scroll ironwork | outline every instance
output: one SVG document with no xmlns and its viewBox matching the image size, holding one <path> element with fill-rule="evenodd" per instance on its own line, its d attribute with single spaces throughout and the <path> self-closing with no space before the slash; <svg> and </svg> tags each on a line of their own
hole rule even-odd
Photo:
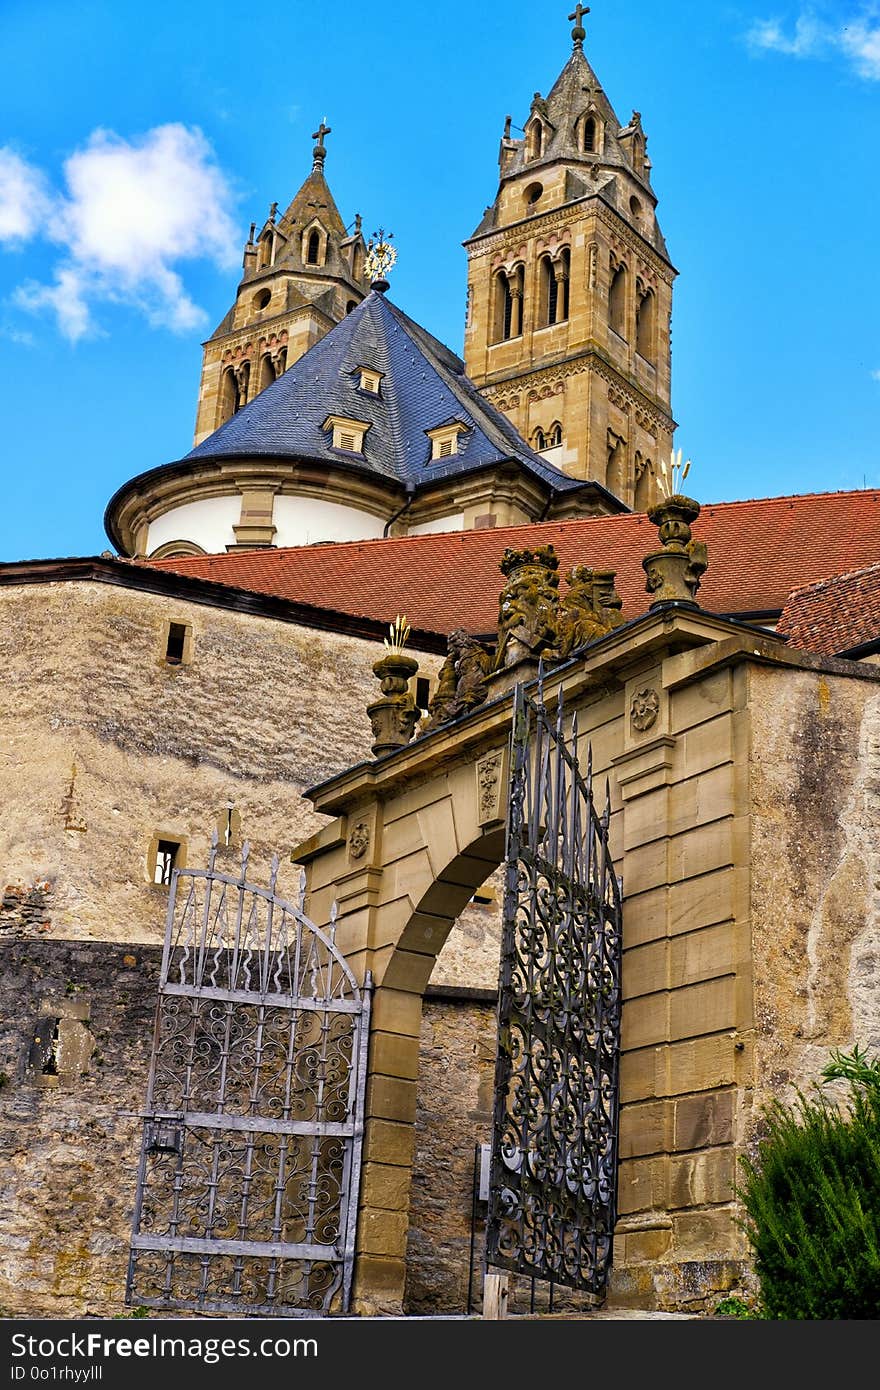
<svg viewBox="0 0 880 1390">
<path fill-rule="evenodd" d="M 371 980 L 362 989 L 335 944 L 335 906 L 327 930 L 318 929 L 303 913 L 304 882 L 298 906 L 276 896 L 277 858 L 267 889 L 247 882 L 248 846 L 237 878 L 216 871 L 216 836 L 207 870 L 175 870 L 172 877 L 145 1111 L 125 1300 L 129 1306 L 288 1317 L 347 1312 L 350 1302 L 361 1153 Z"/>
<path fill-rule="evenodd" d="M 512 729 L 495 1090 L 486 1263 L 605 1297 L 611 1267 L 617 1181 L 621 987 L 621 889 L 609 851 L 610 793 L 606 782 L 604 811 L 599 815 L 593 801 L 592 748 L 583 773 L 579 764 L 577 716 L 565 727 L 562 690 L 555 710 L 546 709 L 541 680 L 534 700 L 521 685 L 516 688 Z"/>
</svg>

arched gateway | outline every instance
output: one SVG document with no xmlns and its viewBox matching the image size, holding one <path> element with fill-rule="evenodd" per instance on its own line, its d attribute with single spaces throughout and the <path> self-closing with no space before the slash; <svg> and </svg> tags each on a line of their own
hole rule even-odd
<svg viewBox="0 0 880 1390">
<path fill-rule="evenodd" d="M 761 1106 L 815 1077 L 829 1050 L 876 1036 L 880 1007 L 860 981 L 880 935 L 874 880 L 876 789 L 872 758 L 880 727 L 879 668 L 795 651 L 773 633 L 701 611 L 693 599 L 706 558 L 676 523 L 658 516 L 662 546 L 643 561 L 654 603 L 644 616 L 622 624 L 608 573 L 575 567 L 557 603 L 544 552 L 508 554 L 494 670 L 461 634 L 453 634 L 427 729 L 415 739 L 408 683 L 417 664 L 396 646 L 375 667 L 383 696 L 370 706 L 375 756 L 307 793 L 328 824 L 292 853 L 307 872 L 301 916 L 312 935 L 333 923 L 333 948 L 354 990 L 372 994 L 362 1109 L 345 1114 L 353 1153 L 363 1137 L 360 1178 L 340 1196 L 357 1222 L 347 1221 L 343 1288 L 352 1274 L 352 1311 L 397 1314 L 404 1308 L 423 1000 L 437 956 L 468 900 L 503 860 L 506 871 L 488 1264 L 551 1275 L 602 1297 L 640 1309 L 711 1309 L 721 1293 L 746 1287 L 751 1273 L 735 1195 L 738 1158 L 752 1145 Z M 551 1040 L 552 1064 L 534 1066 L 523 1084 L 516 1073 L 529 1038 Z M 596 817 L 589 794 L 576 796 L 575 758 L 610 798 Z M 555 622 L 555 659 L 541 675 L 537 658 Z M 553 1185 L 564 1196 L 549 1215 L 540 1202 Z M 565 968 L 545 970 L 550 940 Z M 516 956 L 532 929 L 538 955 Z"/>
<path fill-rule="evenodd" d="M 738 1159 L 754 1140 L 756 1116 L 766 1102 L 814 1079 L 829 1050 L 874 1035 L 880 1008 L 857 987 L 859 953 L 880 934 L 859 827 L 873 824 L 862 764 L 880 708 L 877 668 L 793 651 L 771 632 L 702 612 L 693 601 L 669 598 L 668 546 L 644 562 L 658 599 L 647 614 L 582 647 L 544 677 L 543 702 L 576 717 L 581 760 L 591 747 L 594 779 L 610 786 L 610 854 L 623 883 L 622 994 L 616 1221 L 609 1292 L 616 1302 L 647 1309 L 711 1309 L 721 1293 L 747 1285 L 751 1269 L 735 1196 Z M 403 1305 L 423 994 L 437 956 L 465 902 L 503 858 L 517 677 L 534 697 L 536 671 L 526 663 L 490 678 L 485 702 L 401 748 L 342 774 L 308 793 L 317 810 L 335 819 L 294 853 L 309 873 L 309 911 L 319 923 L 338 902 L 338 941 L 358 980 L 371 971 L 375 982 L 353 1305 L 363 1313 L 399 1311 Z M 836 774 L 822 775 L 832 748 Z"/>
</svg>

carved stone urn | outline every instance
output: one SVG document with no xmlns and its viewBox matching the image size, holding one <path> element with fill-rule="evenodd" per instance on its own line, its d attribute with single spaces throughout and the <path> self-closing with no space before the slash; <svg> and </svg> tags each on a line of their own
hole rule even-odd
<svg viewBox="0 0 880 1390">
<path fill-rule="evenodd" d="M 421 715 L 410 692 L 410 681 L 420 667 L 417 660 L 399 651 L 390 650 L 371 667 L 380 683 L 382 698 L 368 706 L 367 713 L 370 719 L 374 740 L 371 751 L 376 758 L 405 746 L 411 741 L 415 725 Z"/>
<path fill-rule="evenodd" d="M 693 499 L 680 494 L 674 494 L 648 509 L 647 518 L 659 528 L 659 537 L 663 548 L 646 556 L 642 562 L 647 577 L 646 591 L 653 596 L 652 608 L 660 604 L 670 602 L 684 602 L 697 606 L 695 596 L 708 563 L 708 554 L 705 542 L 692 540 L 691 524 L 701 512 L 700 504 Z"/>
</svg>

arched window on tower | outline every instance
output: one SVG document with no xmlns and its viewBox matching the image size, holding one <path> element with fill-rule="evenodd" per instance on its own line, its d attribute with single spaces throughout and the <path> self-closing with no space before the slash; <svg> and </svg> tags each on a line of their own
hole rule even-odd
<svg viewBox="0 0 880 1390">
<path fill-rule="evenodd" d="M 547 434 L 547 448 L 554 448 L 561 445 L 563 437 L 561 424 L 558 422 L 554 422 Z"/>
<path fill-rule="evenodd" d="M 542 256 L 539 262 L 539 326 L 552 326 L 568 318 L 569 304 L 570 250 L 564 249 L 555 264 L 548 253 Z"/>
<path fill-rule="evenodd" d="M 268 233 L 261 238 L 259 244 L 258 267 L 262 268 L 271 264 L 273 259 L 274 239 L 272 233 Z"/>
<path fill-rule="evenodd" d="M 636 133 L 633 137 L 632 144 L 632 156 L 634 171 L 641 176 L 644 174 L 645 166 L 645 144 L 644 139 L 640 134 Z"/>
<path fill-rule="evenodd" d="M 240 407 L 240 395 L 235 373 L 232 367 L 228 367 L 224 371 L 222 376 L 219 403 L 219 416 L 218 425 L 223 423 L 234 415 Z"/>
<path fill-rule="evenodd" d="M 543 451 L 547 446 L 547 440 L 543 430 L 539 426 L 533 433 L 531 441 L 532 448 L 537 452 Z"/>
<path fill-rule="evenodd" d="M 538 159 L 542 154 L 544 146 L 544 129 L 540 119 L 535 119 L 528 125 L 526 144 L 526 157 L 530 160 Z"/>
<path fill-rule="evenodd" d="M 622 264 L 617 266 L 612 261 L 612 275 L 609 293 L 609 322 L 613 331 L 623 338 L 627 339 L 626 322 L 627 277 L 626 266 Z"/>
<path fill-rule="evenodd" d="M 549 254 L 545 254 L 540 259 L 538 265 L 538 312 L 537 323 L 539 327 L 544 327 L 555 323 L 558 292 L 552 260 Z"/>
<path fill-rule="evenodd" d="M 640 295 L 636 313 L 636 342 L 637 352 L 645 359 L 650 362 L 655 362 L 655 297 L 653 292 L 649 287 Z"/>
<path fill-rule="evenodd" d="M 609 429 L 607 437 L 607 465 L 605 486 L 613 495 L 623 500 L 625 499 L 625 478 L 627 446 L 626 441 Z"/>
<path fill-rule="evenodd" d="M 317 265 L 319 261 L 321 241 L 320 233 L 317 229 L 313 229 L 308 237 L 306 263 L 310 265 Z"/>
<path fill-rule="evenodd" d="M 653 474 L 653 464 L 651 459 L 636 450 L 635 459 L 635 487 L 634 510 L 638 512 L 646 512 L 652 500 Z"/>
<path fill-rule="evenodd" d="M 497 271 L 493 279 L 492 294 L 492 341 L 496 343 L 509 340 L 520 335 L 522 331 L 522 301 L 523 281 L 522 266 L 509 273 L 505 268 Z"/>
<path fill-rule="evenodd" d="M 556 322 L 566 321 L 569 316 L 570 278 L 571 254 L 567 248 L 561 252 L 554 268 L 557 282 L 557 309 Z"/>
<path fill-rule="evenodd" d="M 276 378 L 276 372 L 270 355 L 267 353 L 262 356 L 260 366 L 259 391 L 263 390 L 274 382 Z"/>
<path fill-rule="evenodd" d="M 591 115 L 587 117 L 583 127 L 583 150 L 587 153 L 595 153 L 597 150 L 597 140 L 598 132 L 597 123 L 595 117 Z"/>
</svg>

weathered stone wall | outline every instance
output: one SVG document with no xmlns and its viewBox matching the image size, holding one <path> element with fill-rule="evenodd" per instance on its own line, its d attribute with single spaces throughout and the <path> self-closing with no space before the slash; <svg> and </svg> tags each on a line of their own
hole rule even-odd
<svg viewBox="0 0 880 1390">
<path fill-rule="evenodd" d="M 0 1309 L 4 1315 L 54 1317 L 110 1316 L 123 1310 L 127 1257 L 140 1139 L 138 1112 L 144 1103 L 160 955 L 159 949 L 135 944 L 43 940 L 5 941 L 0 948 L 0 1209 L 3 1213 L 0 1270 Z"/>
<path fill-rule="evenodd" d="M 835 1048 L 850 1049 L 855 1042 L 875 1053 L 880 1045 L 880 706 L 877 682 L 819 672 L 782 672 L 755 668 L 752 672 L 750 698 L 753 732 L 750 772 L 752 824 L 752 942 L 756 996 L 755 1105 L 759 1109 L 775 1094 L 791 1099 L 795 1088 L 808 1091 Z"/>
<path fill-rule="evenodd" d="M 426 998 L 422 1022 L 409 1231 L 406 1258 L 407 1280 L 404 1306 L 409 1313 L 464 1313 L 467 1308 L 470 1263 L 472 1311 L 479 1311 L 482 1300 L 482 1265 L 485 1229 L 485 1204 L 474 1205 L 475 1145 L 490 1141 L 495 1052 L 496 1008 L 493 1000 Z M 471 1256 L 472 1220 L 474 1248 Z"/>
<path fill-rule="evenodd" d="M 289 862 L 290 848 L 325 822 L 302 797 L 303 789 L 370 755 L 371 731 L 365 708 L 379 691 L 371 668 L 380 650 L 379 643 L 94 582 L 0 588 L 0 659 L 5 673 L 0 696 L 0 771 L 7 789 L 0 843 L 4 892 L 0 936 L 45 934 L 106 940 L 157 942 L 162 938 L 167 890 L 148 879 L 147 852 L 153 836 L 185 840 L 188 865 L 199 868 L 206 858 L 212 832 L 231 801 L 240 817 L 240 835 L 222 856 L 224 865 L 237 862 L 243 839 L 250 842 L 252 876 L 266 878 L 273 853 L 281 855 L 280 892 L 295 894 L 300 870 Z M 191 663 L 166 664 L 163 646 L 169 620 L 192 626 Z M 421 674 L 434 675 L 438 659 L 421 657 Z"/>
</svg>

